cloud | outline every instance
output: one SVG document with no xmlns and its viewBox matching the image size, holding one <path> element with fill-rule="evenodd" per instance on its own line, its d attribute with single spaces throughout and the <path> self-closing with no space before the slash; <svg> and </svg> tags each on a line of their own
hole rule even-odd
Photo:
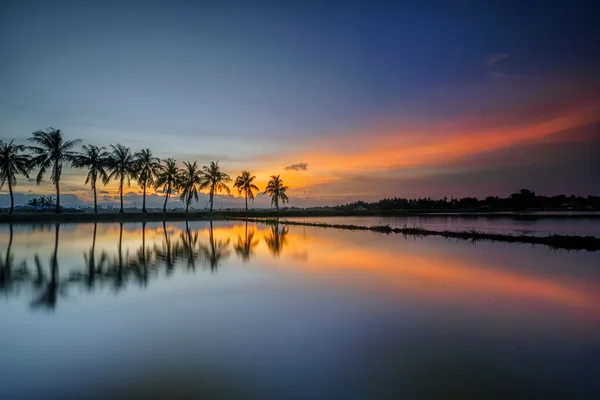
<svg viewBox="0 0 600 400">
<path fill-rule="evenodd" d="M 304 171 L 306 171 L 308 168 L 308 164 L 305 162 L 299 162 L 301 163 L 297 163 L 289 165 L 284 168 L 285 170 Z"/>
<path fill-rule="evenodd" d="M 493 54 L 489 56 L 485 59 L 485 64 L 490 67 L 509 57 L 509 55 L 505 53 L 496 53 L 498 54 Z"/>
</svg>

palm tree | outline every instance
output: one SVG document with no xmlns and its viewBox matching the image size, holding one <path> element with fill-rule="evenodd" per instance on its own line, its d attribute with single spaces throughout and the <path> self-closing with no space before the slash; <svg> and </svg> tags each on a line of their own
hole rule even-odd
<svg viewBox="0 0 600 400">
<path fill-rule="evenodd" d="M 197 162 L 192 163 L 184 162 L 184 167 L 179 176 L 176 189 L 181 193 L 180 197 L 182 201 L 184 201 L 186 205 L 186 211 L 187 213 L 192 199 L 193 198 L 198 202 L 198 190 L 203 181 L 202 180 L 202 173 L 198 167 Z"/>
<path fill-rule="evenodd" d="M 55 199 L 49 196 L 47 196 L 46 199 L 46 204 L 47 204 L 49 208 L 56 205 L 56 203 Z"/>
<path fill-rule="evenodd" d="M 40 204 L 40 199 L 36 198 L 35 198 L 28 200 L 27 205 L 28 205 L 34 208 L 34 210 L 37 210 L 37 208 L 41 203 Z"/>
<path fill-rule="evenodd" d="M 252 190 L 259 191 L 259 188 L 252 183 L 256 177 L 252 175 L 247 171 L 242 171 L 241 175 L 238 176 L 235 181 L 234 185 L 238 190 L 239 195 L 244 191 L 245 199 L 245 203 L 246 213 L 248 210 L 248 198 L 254 202 L 255 196 Z"/>
<path fill-rule="evenodd" d="M 97 193 L 96 184 L 99 176 L 104 183 L 109 179 L 106 170 L 107 162 L 109 154 L 105 151 L 105 147 L 101 147 L 93 145 L 88 146 L 84 145 L 81 153 L 74 156 L 72 163 L 73 167 L 78 168 L 87 168 L 88 172 L 85 183 L 86 184 L 90 183 L 94 198 L 94 210 L 97 214 Z"/>
<path fill-rule="evenodd" d="M 282 180 L 279 175 L 273 175 L 270 179 L 265 190 L 264 194 L 269 194 L 272 200 L 271 204 L 276 206 L 277 211 L 279 211 L 279 203 L 280 199 L 283 203 L 289 202 L 286 192 L 289 188 L 288 186 L 284 186 Z"/>
<path fill-rule="evenodd" d="M 30 150 L 36 154 L 32 160 L 33 165 L 40 168 L 36 181 L 39 186 L 47 169 L 52 167 L 51 181 L 55 184 L 56 192 L 56 213 L 60 213 L 60 188 L 59 184 L 64 162 L 70 162 L 76 153 L 70 150 L 82 141 L 80 139 L 64 141 L 61 131 L 58 129 L 49 128 L 44 131 L 40 130 L 33 132 L 32 137 L 28 139 L 38 146 L 31 146 Z"/>
<path fill-rule="evenodd" d="M 120 209 L 119 213 L 123 213 L 123 189 L 124 183 L 126 180 L 128 188 L 130 185 L 130 181 L 137 178 L 137 171 L 135 159 L 129 148 L 124 146 L 121 144 L 111 145 L 112 151 L 107 162 L 107 167 L 110 172 L 104 183 L 106 183 L 112 179 L 119 179 Z"/>
<path fill-rule="evenodd" d="M 230 190 L 226 183 L 232 181 L 229 175 L 221 171 L 217 160 L 216 162 L 212 161 L 209 166 L 204 165 L 202 169 L 203 171 L 201 189 L 209 188 L 210 204 L 210 210 L 212 213 L 213 207 L 213 202 L 215 192 L 225 191 L 226 193 L 230 193 Z"/>
<path fill-rule="evenodd" d="M 174 192 L 179 174 L 179 170 L 176 165 L 176 160 L 169 158 L 164 160 L 163 159 L 164 165 L 161 165 L 155 183 L 155 189 L 162 188 L 165 195 L 165 199 L 163 208 L 163 212 L 166 212 L 167 201 L 168 201 L 170 195 Z"/>
<path fill-rule="evenodd" d="M 14 211 L 14 203 L 13 186 L 16 186 L 17 182 L 16 175 L 21 174 L 28 178 L 28 174 L 30 170 L 31 156 L 21 153 L 26 150 L 26 146 L 20 145 L 14 145 L 12 140 L 10 143 L 5 143 L 0 140 L 0 188 L 1 190 L 7 181 L 11 203 L 9 212 L 11 215 Z"/>
<path fill-rule="evenodd" d="M 41 196 L 40 195 L 39 200 L 38 200 L 42 210 L 43 210 L 45 205 L 47 204 L 46 198 L 45 196 Z"/>
<path fill-rule="evenodd" d="M 160 160 L 152 155 L 151 149 L 146 148 L 135 154 L 134 156 L 137 166 L 138 182 L 143 189 L 143 199 L 142 212 L 147 212 L 146 207 L 146 193 L 147 185 L 154 185 L 160 165 Z"/>
</svg>

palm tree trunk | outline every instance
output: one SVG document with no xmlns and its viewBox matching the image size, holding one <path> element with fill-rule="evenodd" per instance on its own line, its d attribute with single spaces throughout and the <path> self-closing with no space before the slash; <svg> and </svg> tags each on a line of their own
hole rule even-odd
<svg viewBox="0 0 600 400">
<path fill-rule="evenodd" d="M 56 185 L 56 193 L 57 197 L 56 202 L 56 212 L 57 214 L 60 213 L 60 191 L 59 182 L 57 178 Z"/>
<path fill-rule="evenodd" d="M 94 198 L 94 210 L 96 214 L 98 213 L 97 206 L 97 195 L 95 181 L 94 184 L 93 188 Z"/>
<path fill-rule="evenodd" d="M 143 203 L 142 212 L 145 213 L 147 212 L 146 207 L 146 182 L 144 182 L 143 189 Z"/>
<path fill-rule="evenodd" d="M 8 185 L 10 196 L 11 203 L 10 207 L 9 214 L 13 214 L 14 210 L 14 198 L 11 181 L 11 177 L 9 175 L 8 180 Z"/>
<path fill-rule="evenodd" d="M 167 192 L 165 198 L 163 209 L 163 213 L 167 212 L 166 211 L 167 202 L 169 197 L 169 194 L 171 190 L 171 187 L 170 182 L 167 188 Z"/>
<path fill-rule="evenodd" d="M 124 212 L 123 207 L 123 177 L 121 177 L 120 184 L 120 209 L 119 213 L 123 213 Z"/>
<path fill-rule="evenodd" d="M 213 210 L 213 206 L 214 192 L 214 187 L 212 187 L 210 193 L 210 212 L 214 211 Z"/>
<path fill-rule="evenodd" d="M 248 211 L 248 194 L 246 191 L 245 200 L 245 204 L 246 214 Z"/>
<path fill-rule="evenodd" d="M 277 212 L 279 212 L 278 197 L 275 197 L 275 203 Z"/>
<path fill-rule="evenodd" d="M 186 204 L 186 212 L 188 212 L 190 203 L 191 201 L 191 196 L 187 199 Z"/>
</svg>

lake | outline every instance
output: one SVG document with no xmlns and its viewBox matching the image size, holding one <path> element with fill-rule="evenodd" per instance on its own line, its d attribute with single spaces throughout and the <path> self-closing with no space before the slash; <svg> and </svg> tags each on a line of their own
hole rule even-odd
<svg viewBox="0 0 600 400">
<path fill-rule="evenodd" d="M 555 251 L 543 246 L 496 243 L 472 243 L 435 237 L 419 238 L 359 231 L 218 221 L 37 225 L 0 225 L 0 399 L 164 398 L 452 398 L 543 398 L 600 399 L 600 252 Z"/>
<path fill-rule="evenodd" d="M 366 216 L 344 217 L 296 217 L 284 218 L 291 221 L 314 222 L 330 224 L 348 224 L 364 226 L 377 226 L 388 225 L 393 228 L 416 227 L 439 231 L 447 230 L 452 231 L 468 231 L 472 230 L 505 234 L 537 236 L 546 236 L 556 234 L 600 237 L 600 218 L 585 218 L 581 217 L 569 218 L 564 217 L 554 218 L 538 213 L 539 219 L 512 218 L 507 216 L 500 217 L 496 215 L 475 215 L 467 217 L 461 216 L 427 214 L 403 216 Z"/>
</svg>

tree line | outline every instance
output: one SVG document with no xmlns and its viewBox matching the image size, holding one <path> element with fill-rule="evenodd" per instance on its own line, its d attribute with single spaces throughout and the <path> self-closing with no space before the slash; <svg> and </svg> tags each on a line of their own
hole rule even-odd
<svg viewBox="0 0 600 400">
<path fill-rule="evenodd" d="M 345 210 L 365 209 L 382 210 L 482 210 L 486 211 L 503 210 L 556 210 L 560 209 L 583 210 L 600 210 L 600 196 L 589 196 L 585 197 L 570 195 L 564 195 L 546 196 L 538 195 L 533 191 L 526 189 L 522 189 L 505 198 L 494 196 L 489 196 L 484 199 L 479 199 L 474 197 L 433 199 L 429 197 L 425 198 L 409 199 L 396 197 L 383 199 L 375 202 L 359 201 L 335 207 Z"/>
<path fill-rule="evenodd" d="M 124 213 L 123 204 L 123 191 L 125 186 L 129 187 L 133 179 L 143 191 L 142 212 L 146 212 L 146 195 L 148 189 L 161 190 L 165 198 L 162 212 L 166 212 L 167 203 L 171 195 L 178 194 L 181 200 L 185 203 L 187 212 L 193 198 L 198 202 L 198 193 L 202 190 L 208 190 L 211 213 L 213 211 L 214 193 L 231 193 L 228 183 L 232 182 L 231 177 L 220 169 L 218 160 L 201 167 L 195 162 L 184 162 L 182 167 L 177 166 L 176 160 L 169 158 L 162 160 L 154 156 L 149 148 L 133 153 L 130 148 L 121 144 L 111 145 L 108 150 L 105 146 L 83 145 L 81 151 L 73 151 L 75 147 L 81 143 L 81 139 L 65 140 L 60 129 L 35 130 L 29 140 L 33 144 L 29 146 L 0 141 L 0 190 L 7 184 L 11 202 L 9 213 L 14 213 L 14 200 L 13 189 L 17 184 L 17 176 L 21 175 L 27 178 L 33 169 L 37 168 L 36 184 L 40 185 L 48 170 L 56 191 L 55 211 L 60 214 L 60 180 L 64 165 L 87 170 L 85 184 L 90 185 L 94 199 L 94 212 L 97 213 L 97 183 L 105 185 L 112 181 L 119 182 L 120 213 Z M 247 171 L 242 171 L 232 184 L 239 194 L 244 196 L 246 209 L 248 211 L 248 200 L 254 201 L 256 192 L 261 190 L 253 183 L 256 177 Z M 285 186 L 279 175 L 272 175 L 263 193 L 271 196 L 271 203 L 279 212 L 279 204 L 289 202 L 286 192 L 289 188 Z M 45 205 L 38 200 L 37 205 Z"/>
</svg>

